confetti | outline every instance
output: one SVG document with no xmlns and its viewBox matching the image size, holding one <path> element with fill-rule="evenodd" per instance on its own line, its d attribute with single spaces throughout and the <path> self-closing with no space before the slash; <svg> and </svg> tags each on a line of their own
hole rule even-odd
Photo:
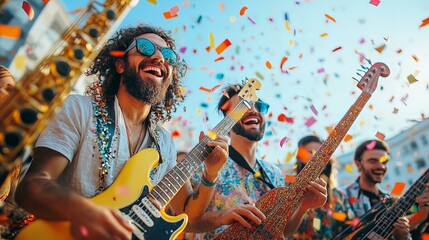
<svg viewBox="0 0 429 240">
<path fill-rule="evenodd" d="M 290 183 L 294 181 L 295 177 L 295 176 L 290 175 L 286 175 L 285 177 L 285 181 L 286 183 Z"/>
<path fill-rule="evenodd" d="M 382 45 L 376 48 L 374 49 L 380 53 L 385 49 L 386 45 Z"/>
<path fill-rule="evenodd" d="M 219 7 L 221 11 L 224 11 L 225 7 L 224 3 L 220 2 L 222 3 L 219 3 Z"/>
<path fill-rule="evenodd" d="M 288 73 L 288 71 L 284 70 L 283 71 L 283 67 L 284 63 L 289 59 L 287 57 L 283 57 L 280 64 L 280 69 L 282 73 Z"/>
<path fill-rule="evenodd" d="M 285 158 L 285 162 L 286 164 L 289 163 L 295 154 L 292 152 L 288 152 Z"/>
<path fill-rule="evenodd" d="M 291 28 L 290 24 L 288 20 L 285 20 L 285 26 L 288 31 L 292 30 L 291 29 Z"/>
<path fill-rule="evenodd" d="M 391 195 L 398 196 L 400 196 L 402 193 L 406 185 L 404 182 L 396 182 L 391 192 Z"/>
<path fill-rule="evenodd" d="M 155 5 L 157 5 L 157 0 L 148 0 L 146 1 Z"/>
<path fill-rule="evenodd" d="M 47 4 L 49 1 L 50 0 L 42 0 L 43 3 Z"/>
<path fill-rule="evenodd" d="M 319 74 L 325 72 L 325 69 L 323 68 L 321 68 L 317 70 L 318 75 Z"/>
<path fill-rule="evenodd" d="M 325 14 L 325 17 L 330 20 L 334 22 L 336 22 L 335 18 L 334 18 L 331 16 L 327 14 Z"/>
<path fill-rule="evenodd" d="M 30 4 L 26 1 L 23 1 L 22 4 L 22 8 L 26 13 L 30 21 L 31 20 L 34 18 L 34 11 Z"/>
<path fill-rule="evenodd" d="M 280 147 L 283 147 L 284 143 L 288 141 L 290 139 L 287 137 L 283 137 L 280 141 Z"/>
<path fill-rule="evenodd" d="M 0 25 L 0 37 L 2 37 L 14 39 L 19 39 L 21 35 L 21 28 L 18 26 L 12 26 L 1 24 Z"/>
<path fill-rule="evenodd" d="M 222 53 L 224 50 L 230 46 L 231 46 L 231 41 L 230 43 L 229 39 L 225 39 L 222 43 L 217 46 L 215 50 L 218 55 Z"/>
<path fill-rule="evenodd" d="M 412 55 L 413 59 L 417 62 L 419 61 L 419 59 L 416 55 Z"/>
<path fill-rule="evenodd" d="M 122 57 L 124 55 L 124 51 L 112 50 L 111 52 L 110 50 L 110 55 L 114 57 Z"/>
<path fill-rule="evenodd" d="M 248 19 L 251 23 L 255 25 L 256 24 L 249 16 Z"/>
<path fill-rule="evenodd" d="M 313 104 L 310 106 L 310 108 L 315 115 L 317 116 L 318 115 L 318 111 L 316 109 Z"/>
<path fill-rule="evenodd" d="M 83 11 L 83 8 L 77 8 L 74 10 L 69 12 L 69 14 L 70 14 L 72 15 L 77 14 Z"/>
<path fill-rule="evenodd" d="M 389 156 L 385 155 L 383 156 L 378 160 L 382 163 L 386 163 L 385 162 L 389 161 L 390 157 L 389 159 Z"/>
<path fill-rule="evenodd" d="M 209 38 L 209 46 L 212 50 L 214 48 L 215 44 L 214 38 L 214 34 L 211 32 L 210 31 Z"/>
<path fill-rule="evenodd" d="M 255 74 L 259 79 L 264 80 L 264 79 L 263 75 L 259 72 L 257 72 L 259 71 L 255 72 Z"/>
<path fill-rule="evenodd" d="M 375 147 L 377 142 L 374 140 L 372 141 L 368 144 L 366 146 L 367 150 L 371 150 L 375 148 L 373 147 Z"/>
<path fill-rule="evenodd" d="M 212 92 L 214 92 L 218 87 L 219 89 L 220 85 L 218 85 L 214 86 L 214 87 L 210 89 L 202 86 L 200 86 L 199 90 L 200 90 L 211 93 Z"/>
<path fill-rule="evenodd" d="M 328 33 L 324 33 L 320 34 L 321 37 L 325 37 L 328 36 Z"/>
<path fill-rule="evenodd" d="M 308 118 L 306 122 L 305 121 L 305 125 L 308 127 L 311 127 L 317 120 L 313 117 L 309 117 L 311 118 Z"/>
<path fill-rule="evenodd" d="M 332 214 L 332 218 L 337 221 L 344 222 L 346 220 L 347 216 L 344 212 L 333 212 Z"/>
<path fill-rule="evenodd" d="M 320 230 L 321 226 L 321 220 L 318 218 L 314 218 L 313 221 L 313 228 L 317 230 Z"/>
<path fill-rule="evenodd" d="M 347 134 L 344 139 L 344 142 L 348 142 L 352 140 L 353 138 L 353 136 L 349 134 Z"/>
<path fill-rule="evenodd" d="M 335 52 L 343 48 L 340 46 L 332 50 L 332 52 Z"/>
<path fill-rule="evenodd" d="M 181 137 L 180 136 L 180 132 L 177 130 L 176 130 L 172 132 L 171 135 L 173 138 Z"/>
<path fill-rule="evenodd" d="M 418 81 L 414 76 L 415 75 L 411 74 L 407 76 L 407 79 L 410 84 L 414 83 Z"/>
<path fill-rule="evenodd" d="M 380 2 L 380 0 L 370 0 L 370 2 L 369 3 L 375 6 L 378 6 Z"/>
<path fill-rule="evenodd" d="M 429 24 L 429 17 L 423 20 L 422 21 L 421 25 L 418 27 L 421 28 Z"/>
<path fill-rule="evenodd" d="M 354 170 L 352 165 L 350 164 L 346 164 L 345 169 L 346 171 L 350 173 L 354 171 L 352 170 Z"/>
<path fill-rule="evenodd" d="M 79 228 L 79 230 L 81 234 L 83 237 L 87 237 L 89 233 L 88 234 L 88 230 L 85 226 L 81 225 Z"/>
<path fill-rule="evenodd" d="M 240 14 L 239 12 L 240 16 L 243 16 L 248 8 L 247 6 L 243 6 L 240 10 Z"/>
<path fill-rule="evenodd" d="M 377 132 L 375 135 L 375 137 L 381 141 L 384 141 L 385 135 L 382 133 L 378 131 Z"/>
<path fill-rule="evenodd" d="M 308 152 L 306 148 L 302 146 L 301 145 L 298 149 L 296 157 L 301 161 L 301 162 L 306 163 L 311 160 L 311 159 L 313 156 L 312 154 Z"/>
<path fill-rule="evenodd" d="M 266 61 L 266 63 L 265 64 L 268 69 L 272 69 L 272 65 L 271 65 L 270 61 Z"/>
<path fill-rule="evenodd" d="M 292 124 L 294 123 L 294 118 L 290 117 L 288 117 L 284 114 L 280 114 L 277 119 L 280 122 L 284 122 Z"/>
<path fill-rule="evenodd" d="M 208 130 L 207 135 L 211 140 L 215 140 L 217 137 L 217 133 L 213 131 L 209 131 Z"/>
</svg>

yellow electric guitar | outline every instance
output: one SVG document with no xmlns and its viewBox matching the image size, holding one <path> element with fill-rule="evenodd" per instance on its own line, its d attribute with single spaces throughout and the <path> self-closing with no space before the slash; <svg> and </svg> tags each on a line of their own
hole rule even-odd
<svg viewBox="0 0 429 240">
<path fill-rule="evenodd" d="M 90 199 L 95 203 L 107 207 L 119 209 L 128 220 L 133 224 L 134 228 L 132 239 L 174 239 L 185 229 L 187 222 L 187 215 L 170 216 L 164 212 L 164 208 L 184 184 L 196 171 L 204 160 L 213 150 L 205 144 L 211 140 L 209 136 L 205 136 L 186 156 L 183 160 L 170 170 L 156 186 L 152 185 L 149 177 L 152 170 L 157 166 L 159 159 L 158 152 L 154 149 L 144 149 L 129 159 L 113 184 L 100 194 Z M 58 222 L 42 220 L 37 220 L 23 229 L 17 236 L 17 240 L 26 239 L 63 240 L 72 239 L 69 228 L 70 222 Z M 211 132 L 215 135 L 226 135 L 250 107 L 249 101 L 257 101 L 256 91 L 261 85 L 257 79 L 253 78 L 248 80 L 239 93 L 241 100 L 231 113 L 215 126 Z M 152 203 L 150 199 L 156 199 L 161 204 L 161 211 Z"/>
<path fill-rule="evenodd" d="M 255 205 L 265 214 L 266 218 L 260 225 L 254 224 L 251 229 L 246 228 L 238 223 L 235 223 L 218 235 L 215 239 L 283 239 L 283 234 L 286 224 L 301 202 L 308 186 L 309 182 L 317 179 L 327 164 L 330 158 L 365 105 L 375 90 L 377 85 L 379 76 L 387 77 L 390 72 L 389 68 L 383 63 L 375 63 L 364 75 L 357 85 L 362 91 L 360 96 L 337 125 L 331 132 L 326 140 L 311 159 L 288 187 L 276 188 L 268 192 L 259 199 Z"/>
</svg>

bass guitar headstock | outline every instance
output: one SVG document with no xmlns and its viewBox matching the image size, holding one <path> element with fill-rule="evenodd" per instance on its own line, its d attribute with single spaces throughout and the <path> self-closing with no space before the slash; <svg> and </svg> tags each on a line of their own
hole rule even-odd
<svg viewBox="0 0 429 240">
<path fill-rule="evenodd" d="M 378 62 L 374 64 L 366 71 L 366 72 L 357 85 L 359 89 L 360 89 L 365 92 L 372 94 L 375 90 L 377 86 L 379 76 L 385 77 L 389 76 L 390 72 L 390 70 L 386 64 L 384 63 Z"/>
<path fill-rule="evenodd" d="M 260 81 L 255 78 L 251 78 L 250 80 L 249 78 L 243 87 L 238 94 L 239 97 L 248 102 L 253 102 L 258 100 L 258 98 L 256 94 L 256 90 L 259 90 L 261 86 L 261 85 Z"/>
</svg>

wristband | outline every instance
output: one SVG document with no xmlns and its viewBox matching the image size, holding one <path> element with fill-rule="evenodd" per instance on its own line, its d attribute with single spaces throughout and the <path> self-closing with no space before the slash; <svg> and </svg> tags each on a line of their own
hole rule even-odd
<svg viewBox="0 0 429 240">
<path fill-rule="evenodd" d="M 217 179 L 213 182 L 209 182 L 204 179 L 204 176 L 202 176 L 201 179 L 201 184 L 206 187 L 210 188 L 214 188 L 215 187 L 217 183 Z"/>
</svg>

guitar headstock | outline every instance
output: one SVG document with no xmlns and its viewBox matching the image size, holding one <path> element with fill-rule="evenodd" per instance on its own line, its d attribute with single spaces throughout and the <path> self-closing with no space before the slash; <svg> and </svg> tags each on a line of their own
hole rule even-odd
<svg viewBox="0 0 429 240">
<path fill-rule="evenodd" d="M 385 77 L 389 76 L 390 72 L 390 70 L 386 64 L 379 62 L 377 62 L 370 67 L 365 74 L 358 83 L 357 85 L 359 89 L 366 92 L 370 93 L 370 94 L 374 92 L 377 86 L 379 76 Z"/>
<path fill-rule="evenodd" d="M 258 99 L 257 95 L 256 94 L 256 90 L 260 89 L 261 85 L 260 81 L 255 78 L 250 78 L 252 79 L 248 79 L 246 83 L 243 87 L 238 94 L 239 97 L 249 102 L 252 101 L 257 101 Z"/>
</svg>

